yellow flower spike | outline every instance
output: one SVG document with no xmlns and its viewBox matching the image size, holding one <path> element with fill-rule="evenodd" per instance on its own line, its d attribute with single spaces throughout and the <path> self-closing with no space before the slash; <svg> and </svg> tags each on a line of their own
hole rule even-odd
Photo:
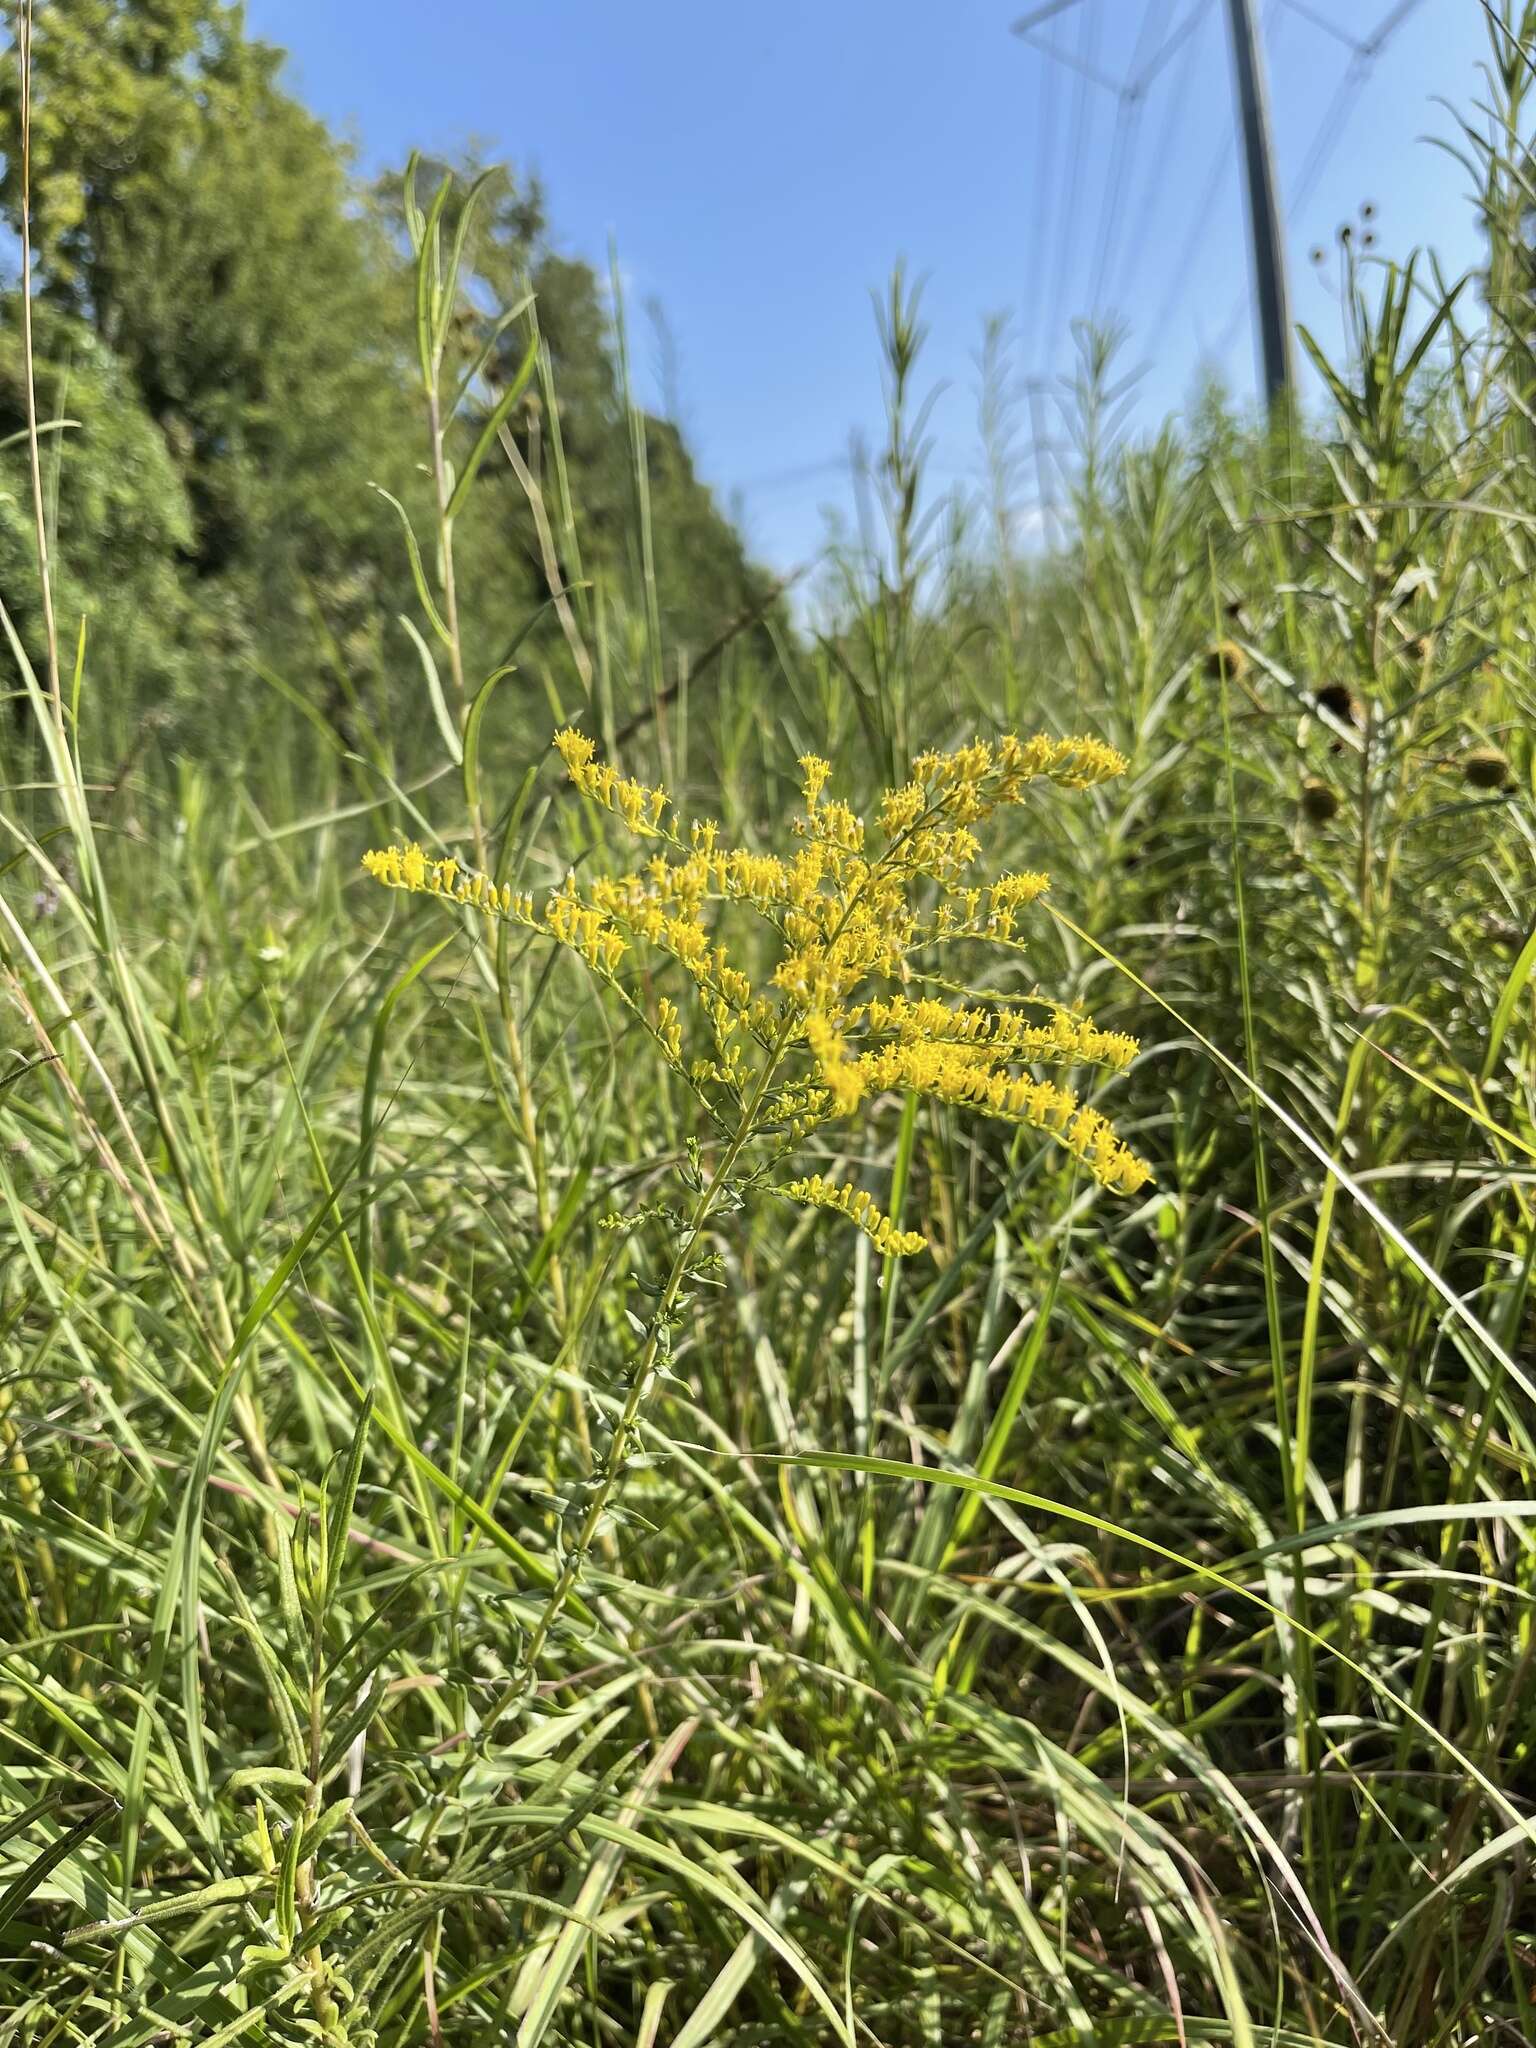
<svg viewBox="0 0 1536 2048">
<path fill-rule="evenodd" d="M 880 811 L 880 826 L 888 838 L 893 838 L 914 826 L 923 813 L 925 806 L 924 790 L 919 783 L 913 782 L 898 789 L 887 791 L 882 799 Z"/>
<path fill-rule="evenodd" d="M 1007 873 L 992 883 L 988 891 L 989 905 L 994 914 L 1004 911 L 1013 911 L 1035 902 L 1050 889 L 1050 876 L 1042 872 Z"/>
<path fill-rule="evenodd" d="M 372 850 L 365 852 L 362 858 L 362 865 L 367 872 L 386 887 L 403 887 L 400 851 L 397 847 L 392 846 L 386 849 Z"/>
<path fill-rule="evenodd" d="M 1137 1057 L 1139 1042 L 1126 1034 L 1102 1031 L 1088 1018 L 1058 1009 L 1049 1024 L 1034 1024 L 1018 1011 L 952 1007 L 934 998 L 915 1000 L 899 995 L 886 999 L 874 998 L 863 1009 L 862 1024 L 877 1036 L 894 1036 L 906 1046 L 930 1039 L 984 1047 L 995 1062 L 1017 1060 L 1094 1064 L 1121 1071 Z"/>
<path fill-rule="evenodd" d="M 593 784 L 592 765 L 596 750 L 594 742 L 576 729 L 568 727 L 562 729 L 555 734 L 552 744 L 563 760 L 571 781 L 579 788 L 589 791 Z"/>
<path fill-rule="evenodd" d="M 848 1216 L 875 1244 L 882 1254 L 898 1257 L 915 1255 L 927 1248 L 927 1240 L 919 1233 L 900 1230 L 876 1205 L 867 1190 L 856 1190 L 849 1184 L 839 1186 L 828 1182 L 818 1173 L 786 1184 L 777 1192 L 806 1206 L 833 1210 Z"/>
</svg>

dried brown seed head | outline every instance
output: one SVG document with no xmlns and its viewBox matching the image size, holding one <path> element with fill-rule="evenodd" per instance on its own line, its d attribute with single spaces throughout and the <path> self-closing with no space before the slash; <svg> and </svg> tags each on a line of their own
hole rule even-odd
<svg viewBox="0 0 1536 2048">
<path fill-rule="evenodd" d="M 1337 815 L 1340 805 L 1338 794 L 1330 784 L 1320 778 L 1310 777 L 1303 782 L 1300 799 L 1302 811 L 1308 820 L 1316 825 L 1326 823 Z"/>
<path fill-rule="evenodd" d="M 1345 683 L 1331 681 L 1317 691 L 1315 700 L 1318 707 L 1344 723 L 1357 726 L 1363 722 L 1363 705 Z"/>
<path fill-rule="evenodd" d="M 1498 748 L 1487 746 L 1471 749 L 1462 758 L 1462 770 L 1465 781 L 1473 788 L 1485 790 L 1502 790 L 1511 786 L 1513 779 L 1507 757 Z"/>
<path fill-rule="evenodd" d="M 1205 658 L 1205 671 L 1212 679 L 1234 681 L 1240 679 L 1247 671 L 1248 659 L 1242 648 L 1232 640 L 1224 639 L 1216 642 L 1210 647 Z"/>
</svg>

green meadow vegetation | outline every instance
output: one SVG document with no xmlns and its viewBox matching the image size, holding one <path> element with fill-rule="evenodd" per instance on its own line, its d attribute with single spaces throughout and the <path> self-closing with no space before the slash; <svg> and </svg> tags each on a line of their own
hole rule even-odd
<svg viewBox="0 0 1536 2048">
<path fill-rule="evenodd" d="M 1 204 L 21 262 L 0 313 L 0 1872 L 0 2042 L 9 2048 L 255 2043 L 753 2048 L 758 2044 L 1516 2048 L 1536 2040 L 1536 888 L 1536 171 L 1536 0 L 1490 7 L 1487 69 L 1444 115 L 1445 169 L 1479 212 L 1484 262 L 1466 279 L 1343 245 L 1343 339 L 1304 339 L 1319 378 L 1305 415 L 1245 421 L 1216 398 L 1151 438 L 1121 431 L 1123 354 L 1084 329 L 1059 526 L 1022 541 L 1007 330 L 982 347 L 976 489 L 930 488 L 921 293 L 898 272 L 876 309 L 889 438 L 868 469 L 864 523 L 791 591 L 754 565 L 669 421 L 633 396 L 634 309 L 556 244 L 537 188 L 479 163 L 414 162 L 370 185 L 216 0 L 43 0 L 22 10 L 0 80 Z"/>
</svg>

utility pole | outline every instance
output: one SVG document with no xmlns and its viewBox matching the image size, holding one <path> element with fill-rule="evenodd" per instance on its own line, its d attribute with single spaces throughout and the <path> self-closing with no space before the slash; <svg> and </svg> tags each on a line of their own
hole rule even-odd
<svg viewBox="0 0 1536 2048">
<path fill-rule="evenodd" d="M 1250 220 L 1251 261 L 1258 308 L 1264 387 L 1271 408 L 1283 400 L 1293 383 L 1288 283 L 1263 54 L 1254 18 L 1253 0 L 1227 0 L 1242 129 Z"/>
</svg>

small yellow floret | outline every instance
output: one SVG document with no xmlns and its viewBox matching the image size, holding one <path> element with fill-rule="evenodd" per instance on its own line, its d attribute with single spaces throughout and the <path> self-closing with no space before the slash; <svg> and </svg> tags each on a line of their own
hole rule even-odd
<svg viewBox="0 0 1536 2048">
<path fill-rule="evenodd" d="M 595 742 L 575 728 L 565 727 L 555 733 L 552 744 L 563 760 L 573 781 L 581 786 L 583 776 L 594 760 L 596 751 Z"/>
<path fill-rule="evenodd" d="M 854 1064 L 863 1095 L 891 1089 L 908 1089 L 963 1108 L 970 1108 L 1046 1132 L 1081 1160 L 1105 1187 L 1131 1194 L 1151 1179 L 1151 1169 L 1126 1146 L 1100 1112 L 1081 1102 L 1073 1090 L 998 1067 L 992 1048 L 924 1038 L 915 1042 L 892 1044 L 861 1055 Z"/>
<path fill-rule="evenodd" d="M 915 824 L 925 809 L 924 791 L 920 784 L 914 782 L 886 792 L 881 802 L 880 819 L 881 827 L 888 837 L 895 837 Z"/>
<path fill-rule="evenodd" d="M 657 1006 L 656 1034 L 673 1064 L 680 1064 L 682 1052 L 680 1016 L 676 1004 L 666 997 L 660 997 Z"/>
<path fill-rule="evenodd" d="M 847 1057 L 847 1044 L 828 1017 L 814 1010 L 806 1017 L 805 1028 L 807 1043 L 818 1064 L 821 1079 L 828 1091 L 837 1114 L 848 1117 L 856 1111 L 867 1091 L 858 1064 Z"/>
</svg>

